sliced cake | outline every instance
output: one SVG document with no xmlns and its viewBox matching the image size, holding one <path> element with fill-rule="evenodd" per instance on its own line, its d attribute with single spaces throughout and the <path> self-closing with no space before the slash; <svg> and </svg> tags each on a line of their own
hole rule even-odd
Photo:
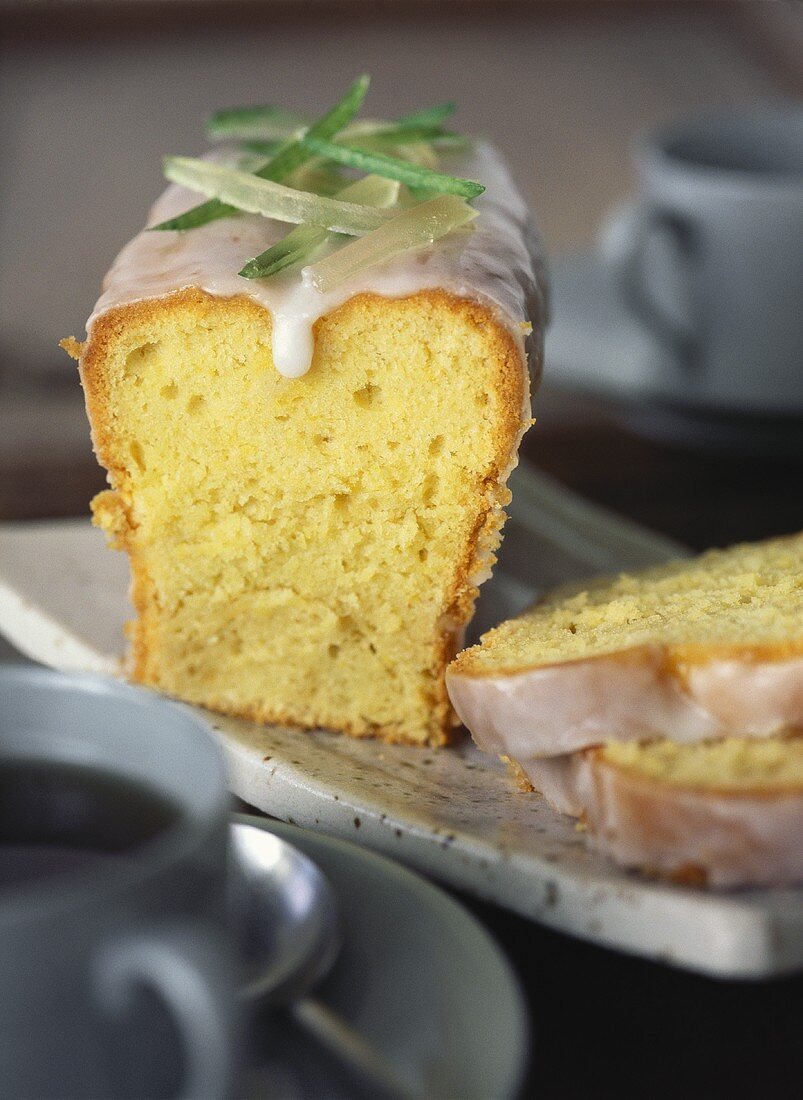
<svg viewBox="0 0 803 1100">
<path fill-rule="evenodd" d="M 124 248 L 108 275 L 83 342 L 64 341 L 80 365 L 95 448 L 112 487 L 93 501 L 95 520 L 130 557 L 132 581 L 131 674 L 135 680 L 227 714 L 402 742 L 442 744 L 455 724 L 443 674 L 458 648 L 481 582 L 490 574 L 509 496 L 506 483 L 530 417 L 528 363 L 538 377 L 543 329 L 542 262 L 526 210 L 497 154 L 485 145 L 467 146 L 441 129 L 446 107 L 387 123 L 349 123 L 367 82 L 320 120 L 303 126 L 271 108 L 227 113 L 223 136 L 263 135 L 264 152 L 231 148 L 206 162 L 174 158 L 167 167 L 173 185 L 152 210 L 148 228 Z M 370 173 L 359 180 L 337 174 L 345 168 Z"/>
<path fill-rule="evenodd" d="M 558 810 L 583 819 L 591 845 L 622 864 L 691 884 L 725 887 L 793 884 L 803 881 L 803 735 L 760 740 L 734 737 L 687 746 L 664 740 L 643 745 L 616 742 L 567 756 L 535 761 L 530 770 L 531 781 Z"/>
<path fill-rule="evenodd" d="M 461 652 L 446 674 L 449 692 L 456 709 L 481 749 L 515 761 L 529 778 L 538 760 L 613 741 L 627 742 L 666 738 L 682 744 L 732 736 L 763 738 L 803 727 L 803 534 L 706 553 L 699 558 L 557 589 L 527 612 L 487 633 L 478 645 Z"/>
</svg>

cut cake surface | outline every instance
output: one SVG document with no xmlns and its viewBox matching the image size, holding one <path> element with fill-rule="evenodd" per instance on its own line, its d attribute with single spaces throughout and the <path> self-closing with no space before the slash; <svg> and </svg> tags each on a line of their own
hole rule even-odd
<svg viewBox="0 0 803 1100">
<path fill-rule="evenodd" d="M 566 756 L 540 760 L 533 764 L 531 780 L 557 810 L 584 819 L 590 844 L 623 865 L 666 876 L 683 883 L 721 887 L 790 885 L 803 881 L 803 735 L 758 740 L 734 737 L 696 745 L 681 745 L 665 740 L 642 745 L 614 743 Z"/>
<path fill-rule="evenodd" d="M 803 724 L 803 534 L 710 552 L 700 557 L 614 578 L 603 578 L 557 589 L 529 611 L 486 634 L 480 644 L 462 652 L 447 672 L 451 700 L 481 748 L 514 759 L 527 774 L 531 762 L 610 741 L 638 741 L 665 737 L 688 743 L 732 735 L 768 737 Z"/>
<path fill-rule="evenodd" d="M 536 370 L 540 362 L 542 284 L 528 255 L 520 199 L 501 193 L 488 220 L 518 242 L 506 270 L 485 271 L 481 231 L 439 253 L 417 281 L 406 260 L 396 296 L 388 295 L 392 273 L 347 289 L 314 324 L 314 354 L 310 371 L 301 378 L 282 378 L 272 363 L 272 308 L 243 280 L 233 289 L 215 268 L 221 240 L 251 235 L 244 251 L 254 251 L 254 234 L 274 232 L 264 218 L 223 219 L 189 234 L 140 234 L 110 272 L 83 345 L 64 342 L 79 359 L 97 456 L 108 471 L 111 487 L 93 502 L 95 519 L 130 557 L 132 572 L 131 676 L 180 698 L 243 717 L 407 742 L 439 744 L 448 739 L 455 722 L 444 684 L 444 669 L 457 650 L 481 581 L 488 576 L 504 518 L 505 484 L 530 415 L 523 328 L 526 302 L 535 325 L 530 351 Z M 203 256 L 203 235 L 208 229 L 209 266 L 187 285 L 187 270 Z M 505 312 L 501 300 L 521 302 L 517 316 Z M 180 258 L 163 259 L 171 237 Z M 496 279 L 504 292 L 485 293 Z"/>
</svg>

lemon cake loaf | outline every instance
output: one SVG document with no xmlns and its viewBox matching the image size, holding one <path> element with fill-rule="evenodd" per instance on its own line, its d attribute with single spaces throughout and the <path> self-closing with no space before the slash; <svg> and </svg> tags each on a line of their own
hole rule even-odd
<svg viewBox="0 0 803 1100">
<path fill-rule="evenodd" d="M 732 736 L 762 738 L 803 727 L 803 534 L 720 550 L 637 573 L 559 588 L 522 615 L 487 633 L 479 644 L 462 652 L 448 670 L 446 683 L 455 708 L 482 750 L 514 760 L 537 787 L 533 770 L 541 758 L 562 755 L 610 741 L 628 742 L 667 738 L 682 744 Z"/>
<path fill-rule="evenodd" d="M 615 742 L 566 756 L 539 760 L 533 763 L 531 781 L 556 809 L 585 820 L 589 844 L 624 865 L 692 884 L 720 887 L 789 885 L 803 881 L 803 735 L 758 740 L 734 737 L 687 746 L 664 740 L 643 744 Z"/>
<path fill-rule="evenodd" d="M 261 213 L 233 212 L 188 230 L 145 230 L 123 250 L 108 275 L 83 342 L 63 342 L 79 363 L 95 450 L 112 486 L 93 501 L 94 519 L 131 559 L 131 675 L 135 680 L 229 715 L 409 743 L 443 744 L 456 723 L 443 681 L 482 582 L 490 573 L 509 497 L 506 482 L 530 418 L 528 363 L 534 378 L 540 369 L 544 302 L 542 257 L 526 210 L 498 154 L 479 143 L 459 162 L 464 177 L 484 181 L 473 225 L 401 253 L 355 267 L 334 286 L 291 270 L 269 278 L 243 278 L 238 272 L 247 258 L 276 252 L 288 227 Z M 152 210 L 148 226 L 172 224 L 199 201 L 197 194 L 174 183 Z M 239 196 L 244 171 L 218 172 L 208 190 L 203 162 L 185 162 L 175 170 L 199 174 L 210 202 L 230 201 L 229 182 Z M 398 156 L 369 159 L 369 167 L 396 173 Z M 365 207 L 343 202 L 337 209 L 373 224 Z M 324 219 L 312 224 L 311 234 L 340 226 Z M 403 206 L 375 218 L 401 217 L 410 212 Z M 343 240 L 329 236 L 325 257 Z M 316 198 L 301 196 L 315 217 Z M 425 185 L 442 186 L 432 169 Z"/>
</svg>

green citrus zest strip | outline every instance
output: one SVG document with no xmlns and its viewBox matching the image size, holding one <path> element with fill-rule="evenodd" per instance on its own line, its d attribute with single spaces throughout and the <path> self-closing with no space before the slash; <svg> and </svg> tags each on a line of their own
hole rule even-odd
<svg viewBox="0 0 803 1100">
<path fill-rule="evenodd" d="M 327 230 L 315 225 L 301 224 L 294 229 L 281 240 L 247 263 L 239 273 L 243 277 L 251 279 L 270 277 L 308 260 L 333 236 Z M 397 200 L 400 186 L 397 182 L 374 176 L 368 176 L 340 190 L 336 198 L 346 201 L 384 208 L 394 206 Z"/>
<path fill-rule="evenodd" d="M 271 105 L 255 105 L 257 106 L 227 108 L 216 111 L 206 122 L 206 135 L 211 140 L 246 139 L 251 137 L 270 140 L 275 139 L 284 140 L 306 130 L 309 125 L 309 120 L 295 112 Z"/>
<path fill-rule="evenodd" d="M 331 236 L 326 229 L 307 223 L 299 225 L 277 243 L 246 263 L 239 273 L 243 278 L 254 279 L 272 276 L 311 258 Z"/>
<path fill-rule="evenodd" d="M 347 132 L 342 132 L 336 140 L 338 144 L 350 144 L 355 140 L 369 148 L 390 148 L 395 146 L 419 143 L 428 143 L 437 144 L 448 135 L 439 127 L 406 127 L 395 126 L 372 131 L 367 131 L 353 137 Z"/>
<path fill-rule="evenodd" d="M 457 108 L 455 102 L 448 102 L 412 112 L 396 120 L 395 126 L 402 126 L 410 128 L 422 126 L 440 126 L 450 117 L 454 114 Z"/>
<path fill-rule="evenodd" d="M 427 168 L 412 164 L 402 159 L 350 145 L 340 145 L 317 137 L 310 131 L 302 140 L 302 144 L 312 153 L 348 167 L 394 179 L 413 187 L 425 187 L 431 190 L 460 196 L 467 199 L 475 198 L 486 189 L 478 182 L 449 175 Z"/>
<path fill-rule="evenodd" d="M 201 159 L 180 157 L 167 157 L 164 161 L 164 174 L 169 180 L 229 204 L 234 209 L 296 224 L 310 222 L 323 228 L 352 235 L 360 235 L 376 229 L 392 216 L 373 207 L 335 199 L 300 190 L 244 172 Z"/>
<path fill-rule="evenodd" d="M 282 141 L 299 137 L 310 125 L 309 119 L 295 112 L 270 105 L 257 105 L 223 109 L 216 112 L 206 121 L 206 133 L 209 140 Z M 383 128 L 439 128 L 456 110 L 455 103 L 444 103 L 405 115 L 394 122 L 364 120 L 354 126 L 354 133 L 380 132 Z"/>
<path fill-rule="evenodd" d="M 285 142 L 277 140 L 249 139 L 242 142 L 242 148 L 250 153 L 259 154 L 265 157 L 273 157 L 281 148 Z"/>
<path fill-rule="evenodd" d="M 361 271 L 400 254 L 427 246 L 455 229 L 465 226 L 476 217 L 478 212 L 460 197 L 453 195 L 442 195 L 403 211 L 375 231 L 346 245 L 301 271 L 303 283 L 326 293 Z"/>
<path fill-rule="evenodd" d="M 408 128 L 393 126 L 394 127 L 363 129 L 357 130 L 353 127 L 347 127 L 335 139 L 339 145 L 357 136 L 361 145 L 369 149 L 385 149 L 412 144 L 425 143 L 444 148 L 462 148 L 470 144 L 469 140 L 461 135 L 444 131 L 438 127 L 428 127 Z M 273 141 L 247 140 L 242 143 L 243 150 L 268 156 L 273 155 L 281 144 Z"/>
<path fill-rule="evenodd" d="M 328 139 L 340 131 L 357 113 L 368 90 L 369 77 L 364 75 L 357 79 L 339 102 L 309 128 L 307 136 L 315 138 Z M 309 159 L 312 154 L 300 141 L 294 139 L 285 144 L 276 156 L 254 174 L 258 178 L 279 183 Z M 193 208 L 183 214 L 152 227 L 156 230 L 177 230 L 194 228 L 236 212 L 234 205 L 225 203 L 216 197 Z"/>
</svg>

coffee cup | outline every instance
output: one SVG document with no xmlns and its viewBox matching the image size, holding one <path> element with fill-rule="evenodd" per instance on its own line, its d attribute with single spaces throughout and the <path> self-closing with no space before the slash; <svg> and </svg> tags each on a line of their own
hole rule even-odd
<svg viewBox="0 0 803 1100">
<path fill-rule="evenodd" d="M 0 1018 L 0 1095 L 9 1097 L 228 1096 L 235 1080 L 236 963 L 226 926 L 228 804 L 223 763 L 217 746 L 191 710 L 143 690 L 94 676 L 66 675 L 33 667 L 0 667 Z"/>
<path fill-rule="evenodd" d="M 739 413 L 780 414 L 803 411 L 803 265 L 800 242 L 803 225 L 803 107 L 779 103 L 702 117 L 640 138 L 634 152 L 639 196 L 609 220 L 601 236 L 602 252 L 612 266 L 623 302 L 659 345 L 660 377 L 649 380 L 654 394 L 692 406 Z"/>
</svg>

